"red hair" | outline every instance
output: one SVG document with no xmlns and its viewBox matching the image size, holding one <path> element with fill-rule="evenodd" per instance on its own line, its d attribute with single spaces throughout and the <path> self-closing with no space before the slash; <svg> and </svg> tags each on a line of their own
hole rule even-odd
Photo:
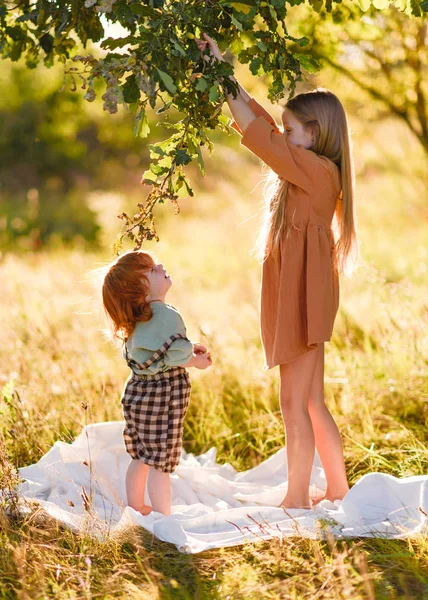
<svg viewBox="0 0 428 600">
<path fill-rule="evenodd" d="M 155 261 L 149 253 L 141 251 L 129 251 L 121 256 L 109 266 L 108 271 L 104 278 L 102 289 L 103 305 L 106 313 L 112 322 L 114 339 L 125 342 L 132 333 L 137 323 L 150 320 L 152 316 L 152 310 L 150 304 L 146 301 L 146 297 L 150 290 L 150 286 L 145 274 L 149 270 L 155 265 Z"/>
</svg>

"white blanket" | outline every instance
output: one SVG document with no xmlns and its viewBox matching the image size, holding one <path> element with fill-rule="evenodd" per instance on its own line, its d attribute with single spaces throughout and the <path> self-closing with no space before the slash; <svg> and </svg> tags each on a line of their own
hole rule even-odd
<svg viewBox="0 0 428 600">
<path fill-rule="evenodd" d="M 20 469 L 20 477 L 25 481 L 19 485 L 20 506 L 23 512 L 30 510 L 34 500 L 53 517 L 75 530 L 83 530 L 99 537 L 123 532 L 128 525 L 140 525 L 160 539 L 172 543 L 182 552 L 195 553 L 212 548 L 237 545 L 249 541 L 290 536 L 320 537 L 331 531 L 336 537 L 372 537 L 403 538 L 427 533 L 428 493 L 428 476 L 417 476 L 398 479 L 388 474 L 374 473 L 363 476 L 352 488 L 343 501 L 334 503 L 324 500 L 312 510 L 284 510 L 277 507 L 286 492 L 287 471 L 285 449 L 281 450 L 255 468 L 239 473 L 230 464 L 217 464 L 215 447 L 200 456 L 183 453 L 179 466 L 172 476 L 172 514 L 166 517 L 158 513 L 143 516 L 126 505 L 125 472 L 130 459 L 125 451 L 122 435 L 123 421 L 96 423 L 85 428 L 72 444 L 57 442 L 38 463 Z M 311 485 L 319 490 L 325 490 L 325 478 L 317 456 L 312 470 Z"/>
</svg>

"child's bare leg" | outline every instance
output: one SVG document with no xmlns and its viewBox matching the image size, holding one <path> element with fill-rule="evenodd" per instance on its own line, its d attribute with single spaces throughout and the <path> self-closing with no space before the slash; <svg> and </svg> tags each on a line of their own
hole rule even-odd
<svg viewBox="0 0 428 600">
<path fill-rule="evenodd" d="M 280 505 L 286 508 L 310 508 L 309 493 L 310 477 L 313 463 L 315 447 L 314 435 L 308 409 L 309 392 L 317 360 L 317 350 L 311 350 L 290 363 L 280 365 L 280 403 L 286 431 L 286 442 L 288 470 L 288 492 Z"/>
<path fill-rule="evenodd" d="M 153 510 L 164 514 L 165 515 L 169 515 L 171 506 L 170 477 L 169 473 L 159 471 L 151 467 L 149 471 L 148 480 L 148 490 Z"/>
<path fill-rule="evenodd" d="M 127 469 L 126 476 L 126 488 L 128 505 L 134 509 L 144 515 L 148 515 L 151 511 L 151 507 L 144 503 L 145 488 L 149 469 L 148 465 L 137 459 L 132 459 Z"/>
<path fill-rule="evenodd" d="M 324 497 L 330 500 L 342 499 L 349 490 L 346 474 L 343 453 L 343 448 L 340 433 L 333 418 L 325 404 L 324 395 L 324 344 L 320 344 L 316 351 L 318 357 L 309 397 L 309 412 L 315 437 L 315 444 L 323 466 L 327 482 L 327 489 Z"/>
</svg>

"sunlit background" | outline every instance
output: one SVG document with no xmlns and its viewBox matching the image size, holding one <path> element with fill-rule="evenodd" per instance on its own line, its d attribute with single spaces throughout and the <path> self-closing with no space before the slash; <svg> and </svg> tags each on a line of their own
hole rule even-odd
<svg viewBox="0 0 428 600">
<path fill-rule="evenodd" d="M 0 63 L 0 239 L 1 245 L 0 382 L 3 387 L 0 434 L 10 464 L 21 466 L 37 461 L 57 439 L 71 441 L 86 423 L 122 418 L 119 397 L 128 371 L 119 351 L 105 336 L 106 323 L 101 309 L 99 282 L 92 271 L 113 259 L 111 246 L 120 230 L 119 212 L 133 213 L 137 202 L 143 201 L 148 190 L 139 184 L 148 163 L 148 144 L 169 136 L 153 111 L 150 116 L 151 133 L 146 141 L 133 136 L 133 115 L 122 109 L 114 116 L 102 111 L 101 87 L 95 103 L 84 102 L 82 89 L 62 88 L 62 67 L 27 69 L 23 63 Z M 375 469 L 401 477 L 427 473 L 427 379 L 428 151 L 405 121 L 334 66 L 327 66 L 299 86 L 300 91 L 319 84 L 335 92 L 344 104 L 351 125 L 357 177 L 357 205 L 361 263 L 354 276 L 341 282 L 341 306 L 331 343 L 327 345 L 326 397 L 342 432 L 350 482 Z M 193 396 L 185 427 L 185 450 L 200 453 L 216 445 L 219 459 L 230 461 L 238 470 L 256 465 L 284 444 L 284 431 L 277 401 L 277 372 L 264 372 L 258 325 L 260 265 L 252 253 L 260 221 L 263 184 L 260 162 L 240 145 L 239 136 L 212 132 L 214 154 L 206 157 L 206 178 L 192 164 L 188 170 L 196 196 L 182 201 L 179 216 L 168 203 L 156 210 L 160 243 L 148 245 L 170 272 L 174 285 L 167 299 L 182 312 L 190 337 L 210 346 L 215 366 L 205 372 L 192 371 Z M 345 64 L 354 74 L 361 67 L 379 83 L 383 69 L 349 44 L 345 53 Z M 237 66 L 237 75 L 243 86 L 279 119 L 281 108 L 266 103 L 266 84 L 253 78 L 246 68 Z M 400 72 L 391 99 L 406 91 L 412 111 L 415 104 L 411 74 Z"/>
</svg>

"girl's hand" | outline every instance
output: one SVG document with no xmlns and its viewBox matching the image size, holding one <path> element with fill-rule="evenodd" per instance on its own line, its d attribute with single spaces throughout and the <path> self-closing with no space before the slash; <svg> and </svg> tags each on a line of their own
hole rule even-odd
<svg viewBox="0 0 428 600">
<path fill-rule="evenodd" d="M 199 343 L 194 343 L 193 345 L 193 349 L 194 353 L 198 355 L 201 354 L 208 352 L 208 349 L 203 345 Z"/>
<path fill-rule="evenodd" d="M 219 61 L 225 61 L 215 41 L 207 34 L 203 33 L 204 40 L 196 38 L 195 39 L 199 49 L 203 52 L 208 46 L 212 57 Z M 204 56 L 204 59 L 209 60 L 211 59 L 207 56 Z"/>
<path fill-rule="evenodd" d="M 199 370 L 204 370 L 211 366 L 212 366 L 212 360 L 209 352 L 206 353 L 197 355 L 197 363 L 195 364 L 196 368 L 201 369 Z"/>
</svg>

